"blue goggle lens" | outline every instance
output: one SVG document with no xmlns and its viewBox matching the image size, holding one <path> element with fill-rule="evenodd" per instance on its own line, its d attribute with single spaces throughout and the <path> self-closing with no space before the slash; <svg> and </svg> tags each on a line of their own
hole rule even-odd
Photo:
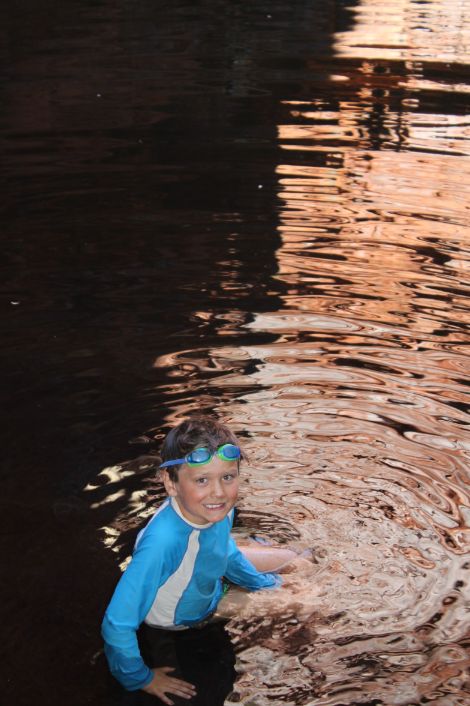
<svg viewBox="0 0 470 706">
<path fill-rule="evenodd" d="M 206 448 L 198 448 L 186 456 L 185 459 L 188 464 L 203 464 L 208 462 L 212 457 L 211 452 Z"/>
<path fill-rule="evenodd" d="M 217 450 L 217 454 L 221 459 L 230 461 L 239 459 L 241 454 L 239 447 L 232 444 L 225 444 Z"/>
</svg>

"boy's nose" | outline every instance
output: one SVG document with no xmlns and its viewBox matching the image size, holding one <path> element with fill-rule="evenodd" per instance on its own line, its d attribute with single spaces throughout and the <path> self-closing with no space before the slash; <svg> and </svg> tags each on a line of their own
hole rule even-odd
<svg viewBox="0 0 470 706">
<path fill-rule="evenodd" d="M 222 485 L 219 481 L 215 481 L 212 487 L 212 494 L 216 497 L 223 497 L 224 495 L 224 491 Z"/>
</svg>

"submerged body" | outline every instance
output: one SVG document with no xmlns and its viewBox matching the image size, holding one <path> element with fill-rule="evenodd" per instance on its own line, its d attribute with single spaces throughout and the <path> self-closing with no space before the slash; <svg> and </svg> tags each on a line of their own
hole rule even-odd
<svg viewBox="0 0 470 706">
<path fill-rule="evenodd" d="M 220 521 L 201 525 L 189 521 L 183 514 L 175 498 L 169 498 L 161 506 L 138 537 L 132 559 L 121 579 L 106 612 L 102 628 L 106 654 L 112 673 L 127 690 L 141 689 L 151 682 L 154 674 L 141 657 L 136 633 L 142 622 L 151 627 L 173 630 L 197 625 L 215 611 L 222 596 L 222 576 L 250 590 L 273 587 L 279 583 L 274 575 L 260 573 L 238 548 L 230 534 L 233 518 L 233 509 Z"/>
</svg>

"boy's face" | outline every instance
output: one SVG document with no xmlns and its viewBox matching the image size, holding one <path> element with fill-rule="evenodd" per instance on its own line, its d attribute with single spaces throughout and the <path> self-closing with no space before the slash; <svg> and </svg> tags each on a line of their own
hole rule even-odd
<svg viewBox="0 0 470 706">
<path fill-rule="evenodd" d="M 191 467 L 185 464 L 178 470 L 178 481 L 172 481 L 169 477 L 168 472 L 164 471 L 163 478 L 167 493 L 176 499 L 183 516 L 190 522 L 200 525 L 222 521 L 234 505 L 238 496 L 239 480 L 237 461 L 226 461 L 214 455 L 210 462 L 199 467 Z"/>
</svg>

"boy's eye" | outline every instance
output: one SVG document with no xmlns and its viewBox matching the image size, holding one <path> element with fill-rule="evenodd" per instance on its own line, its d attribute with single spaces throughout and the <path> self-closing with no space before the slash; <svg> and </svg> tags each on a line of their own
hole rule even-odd
<svg viewBox="0 0 470 706">
<path fill-rule="evenodd" d="M 201 485 L 206 483 L 207 482 L 207 478 L 203 477 L 199 477 L 201 478 L 196 478 L 195 481 L 197 484 L 201 484 Z"/>
<path fill-rule="evenodd" d="M 227 474 L 223 477 L 224 481 L 230 481 L 234 479 L 235 478 L 235 474 Z"/>
</svg>

